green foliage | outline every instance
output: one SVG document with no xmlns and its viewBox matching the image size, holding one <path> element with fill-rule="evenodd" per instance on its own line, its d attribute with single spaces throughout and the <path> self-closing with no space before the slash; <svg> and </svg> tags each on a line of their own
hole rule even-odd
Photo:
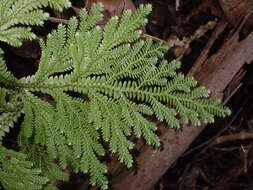
<svg viewBox="0 0 253 190">
<path fill-rule="evenodd" d="M 4 88 L 0 88 L 0 130 L 0 144 L 2 143 L 2 139 L 7 131 L 8 133 L 11 127 L 13 127 L 14 123 L 20 115 L 21 114 L 22 106 L 18 100 L 17 99 L 17 94 L 13 93 L 15 92 L 10 93 Z M 8 97 L 9 101 L 5 101 Z"/>
<path fill-rule="evenodd" d="M 134 145 L 129 137 L 133 135 L 139 138 L 143 137 L 149 145 L 159 146 L 159 138 L 155 133 L 157 126 L 147 118 L 154 116 L 159 120 L 166 122 L 170 128 L 179 129 L 182 122 L 197 125 L 214 122 L 214 116 L 224 117 L 230 113 L 229 109 L 222 107 L 218 99 L 208 99 L 209 91 L 203 87 L 198 87 L 196 81 L 192 78 L 185 78 L 184 75 L 175 71 L 180 68 L 180 64 L 177 60 L 169 63 L 162 58 L 167 49 L 164 45 L 155 43 L 149 39 L 140 41 L 141 30 L 137 30 L 147 22 L 146 16 L 151 12 L 151 5 L 140 6 L 135 13 L 126 10 L 120 19 L 116 17 L 111 18 L 103 29 L 95 24 L 102 19 L 103 4 L 98 3 L 93 6 L 90 13 L 83 9 L 80 16 L 80 23 L 76 18 L 72 18 L 67 26 L 59 25 L 58 29 L 49 34 L 46 41 L 40 40 L 42 53 L 38 70 L 34 75 L 18 80 L 6 69 L 3 59 L 0 63 L 0 82 L 4 87 L 0 90 L 1 96 L 1 105 L 6 106 L 7 94 L 13 98 L 7 98 L 16 105 L 12 110 L 18 117 L 22 108 L 24 118 L 19 136 L 19 143 L 22 152 L 26 154 L 29 160 L 33 162 L 35 167 L 41 168 L 42 172 L 50 181 L 48 187 L 52 188 L 55 180 L 68 180 L 68 175 L 61 170 L 66 168 L 70 163 L 75 172 L 89 173 L 91 184 L 98 184 L 103 190 L 109 187 L 105 176 L 106 168 L 100 161 L 100 157 L 107 153 L 101 141 L 107 142 L 110 152 L 118 154 L 120 161 L 131 167 L 133 160 L 130 152 Z M 12 125 L 14 120 L 5 119 L 4 112 L 0 114 L 0 121 L 7 121 L 0 124 L 2 132 Z M 0 136 L 5 134 L 0 131 Z"/>
<path fill-rule="evenodd" d="M 19 24 L 26 25 L 35 25 L 39 26 L 43 25 L 44 21 L 49 17 L 49 14 L 43 11 L 41 8 L 46 7 L 50 7 L 56 10 L 62 11 L 62 9 L 70 6 L 70 0 L 0 0 L 0 40 L 9 44 L 13 46 L 21 46 L 21 39 L 28 39 L 30 40 L 36 38 L 30 27 L 23 27 Z"/>
<path fill-rule="evenodd" d="M 0 180 L 2 185 L 5 189 L 12 190 L 35 190 L 42 189 L 43 185 L 47 183 L 48 179 L 46 177 L 42 176 L 41 177 L 41 172 L 39 169 L 33 168 L 33 163 L 29 161 L 26 160 L 26 158 L 25 154 L 6 149 L 2 147 L 0 147 Z"/>
</svg>

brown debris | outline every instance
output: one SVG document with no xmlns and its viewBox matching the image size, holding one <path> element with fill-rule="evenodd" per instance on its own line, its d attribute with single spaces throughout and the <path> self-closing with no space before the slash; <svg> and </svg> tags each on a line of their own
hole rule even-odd
<svg viewBox="0 0 253 190">
<path fill-rule="evenodd" d="M 104 9 L 103 13 L 104 15 L 104 19 L 102 23 L 101 24 L 103 25 L 108 22 L 109 19 L 113 16 L 120 16 L 124 10 L 129 9 L 133 11 L 137 10 L 136 9 L 135 6 L 132 1 L 133 0 L 87 0 L 86 7 L 88 9 L 90 9 L 93 3 L 102 2 L 104 5 Z"/>
<path fill-rule="evenodd" d="M 219 2 L 226 16 L 230 23 L 234 24 L 232 25 L 237 25 L 253 8 L 253 0 L 219 0 Z M 250 23 L 248 23 L 248 25 L 253 23 L 252 16 L 250 20 L 249 18 Z"/>
</svg>

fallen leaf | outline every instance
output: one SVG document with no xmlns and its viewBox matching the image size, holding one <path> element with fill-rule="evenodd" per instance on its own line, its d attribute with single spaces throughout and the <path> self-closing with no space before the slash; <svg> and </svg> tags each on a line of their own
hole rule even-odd
<svg viewBox="0 0 253 190">
<path fill-rule="evenodd" d="M 102 2 L 104 5 L 104 9 L 103 13 L 104 15 L 104 19 L 100 24 L 104 25 L 112 16 L 120 16 L 124 10 L 129 9 L 133 11 L 137 10 L 136 9 L 135 6 L 132 1 L 133 0 L 87 0 L 86 7 L 88 9 L 90 9 L 93 3 Z"/>
</svg>

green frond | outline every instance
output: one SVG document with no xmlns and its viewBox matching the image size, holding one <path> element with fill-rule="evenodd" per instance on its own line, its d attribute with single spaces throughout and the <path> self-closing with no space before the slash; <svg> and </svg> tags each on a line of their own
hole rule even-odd
<svg viewBox="0 0 253 190">
<path fill-rule="evenodd" d="M 25 113 L 24 122 L 25 124 L 23 125 L 25 129 L 26 138 L 30 138 L 33 134 L 35 142 L 45 146 L 52 146 L 54 145 L 48 143 L 48 139 L 52 134 L 53 127 L 49 127 L 54 123 L 55 117 L 55 111 L 52 105 L 40 99 L 31 93 L 27 92 L 28 93 L 23 94 L 22 98 L 24 105 L 24 109 Z M 52 143 L 54 142 L 49 142 Z"/>
<path fill-rule="evenodd" d="M 180 124 L 177 118 L 176 119 L 177 112 L 173 109 L 167 107 L 158 101 L 154 98 L 151 100 L 151 104 L 157 118 L 157 119 L 161 121 L 165 121 L 171 128 L 180 128 Z"/>
<path fill-rule="evenodd" d="M 159 146 L 159 139 L 157 135 L 154 132 L 157 128 L 154 123 L 153 123 L 149 121 L 145 118 L 143 116 L 141 113 L 143 113 L 143 110 L 137 105 L 133 103 L 125 98 L 121 98 L 123 110 L 122 114 L 123 118 L 123 122 L 124 120 L 128 126 L 133 127 L 134 134 L 139 138 L 142 136 L 143 136 L 147 143 L 155 146 Z M 147 105 L 146 108 L 146 109 L 150 110 L 147 112 L 153 113 Z"/>
<path fill-rule="evenodd" d="M 5 189 L 12 190 L 26 190 L 29 186 L 29 190 L 35 190 L 42 189 L 43 186 L 48 182 L 47 178 L 41 175 L 41 171 L 38 169 L 33 167 L 33 163 L 27 160 L 25 154 L 20 153 L 10 150 L 5 149 L 4 147 L 0 147 L 0 180 L 1 184 Z"/>
<path fill-rule="evenodd" d="M 143 136 L 146 142 L 150 145 L 156 146 L 160 146 L 160 141 L 159 137 L 153 132 L 157 130 L 157 126 L 153 123 L 145 119 L 144 119 L 142 115 L 138 113 L 135 113 L 133 118 L 136 120 L 136 125 L 134 129 L 134 132 L 137 137 L 139 136 Z"/>
<path fill-rule="evenodd" d="M 144 25 L 147 23 L 147 19 L 145 18 L 151 11 L 151 5 L 141 5 L 135 13 L 132 13 L 131 10 L 126 10 L 123 14 L 118 27 L 118 17 L 114 17 L 109 21 L 107 26 L 105 28 L 104 37 L 102 43 L 101 50 L 105 51 L 109 50 L 119 45 L 124 42 L 132 42 L 138 39 L 142 33 L 141 30 L 137 30 L 140 26 Z"/>
<path fill-rule="evenodd" d="M 96 26 L 98 22 L 102 20 L 103 16 L 102 12 L 103 8 L 103 4 L 101 2 L 99 3 L 93 4 L 89 13 L 89 15 L 86 9 L 82 9 L 80 13 L 80 22 L 79 29 L 81 33 L 84 33 L 92 29 Z"/>
<path fill-rule="evenodd" d="M 102 156 L 105 154 L 104 148 L 102 146 L 98 141 L 99 135 L 95 128 L 90 123 L 87 117 L 88 116 L 87 109 L 87 104 L 82 100 L 78 98 L 74 99 L 61 93 L 57 94 L 52 94 L 57 102 L 56 106 L 58 119 L 56 120 L 56 124 L 55 128 L 59 130 L 61 135 L 65 135 L 65 143 L 66 143 L 73 148 L 73 155 L 75 159 L 79 159 L 81 164 L 74 169 L 85 173 L 89 172 L 91 175 L 91 182 L 98 184 L 102 186 L 106 186 L 107 184 L 104 174 L 106 171 L 106 167 L 98 161 L 97 155 Z M 95 167 L 98 170 L 94 170 Z M 59 131 L 57 134 L 59 135 Z"/>
<path fill-rule="evenodd" d="M 72 68 L 72 64 L 70 60 L 70 55 L 67 48 L 69 48 L 66 41 L 67 31 L 64 25 L 59 25 L 57 31 L 53 31 L 52 33 L 48 35 L 48 39 L 46 44 L 41 40 L 40 39 L 40 44 L 42 51 L 42 53 L 40 61 L 40 66 L 38 70 L 34 79 L 34 80 L 39 81 L 45 80 L 46 79 L 51 75 L 55 73 L 61 73 L 69 70 Z M 65 51 L 62 50 L 65 49 Z"/>
<path fill-rule="evenodd" d="M 117 152 L 119 155 L 119 159 L 120 161 L 125 163 L 128 167 L 131 167 L 133 161 L 129 151 L 130 150 L 132 149 L 134 144 L 125 137 L 131 135 L 131 127 L 133 126 L 127 126 L 125 122 L 121 119 L 121 114 L 122 110 L 121 106 L 116 104 L 112 101 L 101 95 L 97 94 L 95 94 L 95 99 L 99 107 L 99 111 L 101 114 L 102 121 L 101 121 L 103 125 L 102 124 L 101 130 L 103 135 L 103 139 L 108 142 L 109 142 L 110 151 L 113 153 Z M 92 111 L 93 107 L 91 107 Z"/>
<path fill-rule="evenodd" d="M 43 20 L 48 17 L 48 14 L 43 12 L 42 10 L 35 10 L 28 12 L 25 14 L 21 14 L 19 18 L 18 17 L 19 21 L 19 24 L 32 25 L 39 26 L 43 24 Z M 18 23 L 16 23 L 11 24 L 14 25 Z"/>
<path fill-rule="evenodd" d="M 39 144 L 34 144 L 34 142 L 30 139 L 25 138 L 23 134 L 22 135 L 23 131 L 22 130 L 19 137 L 19 141 L 21 148 L 21 152 L 25 153 L 26 155 L 36 168 L 40 168 L 42 174 L 48 178 L 48 183 L 43 188 L 52 190 L 56 190 L 58 189 L 54 186 L 56 181 L 68 181 L 69 179 L 69 175 L 66 171 L 62 170 L 61 165 L 55 162 L 55 160 L 49 157 L 44 148 L 44 147 L 37 145 Z M 65 149 L 63 154 L 67 154 L 71 155 L 71 153 L 70 149 Z"/>
<path fill-rule="evenodd" d="M 35 38 L 36 36 L 32 33 L 30 28 L 26 27 L 12 27 L 12 28 L 5 30 L 1 31 L 1 28 L 0 31 L 0 40 L 9 44 L 13 46 L 17 47 L 22 45 L 22 41 L 21 43 L 20 39 L 26 39 L 31 40 Z"/>
<path fill-rule="evenodd" d="M 6 64 L 1 55 L 0 56 L 0 83 L 4 83 L 3 82 L 7 84 L 10 83 L 15 83 L 16 80 L 17 82 L 17 80 L 11 72 L 9 72 L 6 66 Z"/>
<path fill-rule="evenodd" d="M 16 122 L 18 118 L 21 114 L 22 109 L 22 105 L 21 104 L 17 98 L 16 94 L 12 94 L 11 92 L 4 88 L 0 88 L 0 144 L 2 144 L 2 140 L 5 135 L 5 133 L 8 133 L 11 127 L 12 128 L 14 126 L 14 122 Z"/>
<path fill-rule="evenodd" d="M 214 121 L 215 116 L 224 117 L 230 113 L 229 109 L 221 106 L 217 99 L 208 99 L 209 91 L 202 87 L 197 86 L 197 81 L 192 78 L 188 78 L 176 71 L 180 68 L 180 62 L 176 61 L 168 62 L 162 59 L 168 48 L 159 43 L 154 43 L 151 39 L 139 40 L 141 33 L 138 29 L 147 22 L 146 15 L 150 13 L 151 9 L 150 5 L 141 5 L 135 13 L 126 10 L 120 18 L 112 17 L 104 28 L 97 26 L 102 17 L 103 4 L 99 3 L 93 5 L 89 13 L 84 8 L 81 12 L 80 21 L 76 18 L 71 18 L 68 25 L 59 25 L 57 29 L 50 34 L 45 42 L 41 40 L 40 44 L 42 52 L 38 70 L 34 75 L 17 80 L 8 72 L 4 62 L 0 60 L 0 82 L 4 87 L 12 89 L 17 95 L 13 96 L 19 106 L 19 113 L 23 110 L 24 116 L 19 137 L 19 143 L 21 150 L 42 172 L 50 180 L 45 189 L 52 189 L 56 180 L 68 180 L 69 175 L 63 171 L 70 164 L 75 172 L 89 173 L 91 184 L 98 185 L 103 189 L 108 188 L 108 182 L 105 175 L 107 167 L 101 163 L 100 158 L 105 155 L 106 151 L 100 141 L 106 141 L 109 151 L 117 154 L 120 161 L 131 167 L 133 160 L 131 153 L 134 144 L 131 140 L 133 136 L 144 139 L 149 145 L 160 146 L 159 138 L 156 133 L 157 127 L 155 123 L 150 120 L 155 117 L 160 121 L 165 122 L 170 128 L 179 128 L 183 122 L 198 125 L 205 123 L 210 123 Z M 32 13 L 41 7 L 50 6 L 56 8 L 58 4 L 50 4 L 48 0 L 43 3 L 39 1 L 31 7 L 26 9 L 25 13 Z M 5 104 L 6 90 L 0 88 L 0 103 Z M 15 2 L 11 2 L 8 6 L 13 11 L 20 5 L 10 6 Z M 1 127 L 0 136 L 4 134 L 5 127 Z M 66 6 L 61 3 L 66 1 L 59 1 L 59 5 Z M 6 84 L 7 78 L 10 82 Z"/>
<path fill-rule="evenodd" d="M 43 25 L 44 21 L 49 17 L 49 14 L 40 9 L 48 6 L 56 10 L 62 11 L 62 9 L 70 6 L 71 4 L 69 0 L 56 0 L 58 1 L 52 0 L 15 0 L 17 1 L 9 0 L 11 1 L 5 0 L 1 0 L 0 11 L 0 40 L 9 44 L 17 47 L 22 45 L 21 39 L 28 39 L 30 40 L 36 38 L 35 34 L 31 32 L 31 28 L 27 26 L 26 27 L 14 26 L 19 24 L 26 25 Z"/>
<path fill-rule="evenodd" d="M 66 44 L 67 44 L 68 47 L 71 43 L 73 43 L 76 33 L 76 32 L 78 28 L 78 24 L 79 24 L 77 19 L 76 17 L 72 17 L 71 19 L 70 17 L 69 24 L 67 26 L 67 30 L 66 28 L 67 33 L 66 35 L 68 36 Z"/>
<path fill-rule="evenodd" d="M 56 10 L 61 11 L 64 9 L 62 8 L 67 8 L 71 6 L 71 2 L 68 0 L 56 0 L 58 1 L 52 0 L 46 0 L 48 4 L 49 7 Z"/>
<path fill-rule="evenodd" d="M 7 113 L 2 113 L 0 116 L 0 145 L 2 142 L 2 140 L 5 135 L 5 133 L 8 133 L 10 129 L 11 128 L 12 128 L 17 119 L 20 115 L 20 112 L 5 112 Z"/>
<path fill-rule="evenodd" d="M 167 78 L 176 76 L 176 74 L 175 70 L 179 68 L 181 64 L 177 61 L 173 61 L 169 64 L 168 65 L 167 61 L 162 61 L 160 65 L 157 67 L 153 65 L 153 66 L 148 68 L 150 69 L 140 78 L 139 87 L 149 86 L 153 85 L 164 86 L 169 83 L 168 82 Z"/>
</svg>

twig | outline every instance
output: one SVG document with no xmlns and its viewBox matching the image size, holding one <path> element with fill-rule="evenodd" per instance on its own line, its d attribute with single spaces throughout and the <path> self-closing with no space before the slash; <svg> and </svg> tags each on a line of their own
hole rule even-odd
<svg viewBox="0 0 253 190">
<path fill-rule="evenodd" d="M 80 15 L 80 11 L 81 9 L 77 7 L 73 6 L 71 6 L 71 7 L 76 14 L 77 15 L 79 16 Z"/>
<path fill-rule="evenodd" d="M 243 77 L 244 77 L 246 73 L 245 69 L 242 68 L 235 76 L 224 92 L 224 99 L 223 101 L 225 105 L 238 90 L 242 85 L 241 81 Z"/>
<path fill-rule="evenodd" d="M 59 18 L 55 17 L 49 17 L 48 20 L 52 22 L 59 23 L 68 24 L 69 22 L 69 20 Z"/>
<path fill-rule="evenodd" d="M 176 0 L 175 4 L 175 8 L 177 12 L 178 11 L 180 6 L 180 0 Z"/>
<path fill-rule="evenodd" d="M 190 71 L 188 72 L 187 76 L 192 76 L 200 70 L 205 63 L 205 61 L 208 57 L 208 53 L 209 54 L 211 48 L 220 35 L 224 30 L 226 28 L 227 24 L 223 22 L 218 22 L 214 31 L 211 36 L 209 41 L 207 43 L 203 51 L 202 51 L 200 55 L 193 66 L 192 67 Z"/>
<path fill-rule="evenodd" d="M 212 147 L 213 151 L 214 150 L 225 152 L 229 152 L 234 151 L 240 149 L 241 149 L 241 144 L 240 146 L 236 146 L 227 148 L 221 147 Z"/>
<path fill-rule="evenodd" d="M 147 34 L 143 34 L 142 37 L 147 38 L 152 38 L 153 40 L 158 41 L 167 45 L 169 44 L 166 42 L 166 41 L 151 35 Z"/>
<path fill-rule="evenodd" d="M 253 139 L 253 132 L 248 131 L 244 131 L 242 132 L 238 132 L 240 133 L 226 135 L 218 137 L 213 141 L 214 142 L 210 144 L 213 145 L 211 146 L 224 143 L 229 141 L 244 140 L 249 139 Z"/>
</svg>

